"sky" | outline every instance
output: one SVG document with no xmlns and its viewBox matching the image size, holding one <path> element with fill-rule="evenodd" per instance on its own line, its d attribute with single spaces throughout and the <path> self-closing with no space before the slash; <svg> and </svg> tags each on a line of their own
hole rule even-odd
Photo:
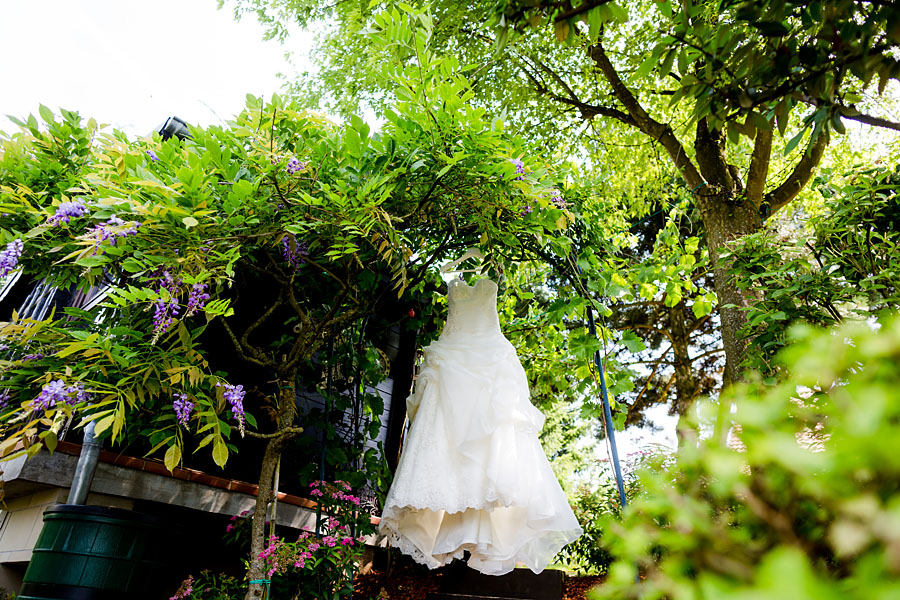
<svg viewBox="0 0 900 600">
<path fill-rule="evenodd" d="M 242 109 L 247 92 L 268 97 L 282 86 L 277 73 L 294 71 L 283 56 L 286 48 L 303 56 L 312 41 L 309 35 L 294 35 L 288 48 L 275 41 L 263 42 L 263 30 L 252 16 L 236 22 L 228 5 L 217 11 L 217 0 L 156 0 L 147 3 L 130 0 L 0 0 L 0 129 L 9 132 L 15 128 L 4 115 L 24 116 L 36 114 L 41 103 L 56 111 L 61 107 L 112 125 L 136 136 L 146 135 L 173 114 L 192 124 L 207 125 L 230 119 Z"/>
</svg>

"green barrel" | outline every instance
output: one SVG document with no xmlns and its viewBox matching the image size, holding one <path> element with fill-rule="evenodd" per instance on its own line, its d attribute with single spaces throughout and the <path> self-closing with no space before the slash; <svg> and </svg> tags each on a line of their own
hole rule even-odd
<svg viewBox="0 0 900 600">
<path fill-rule="evenodd" d="M 163 596 L 158 584 L 165 578 L 160 577 L 163 566 L 160 561 L 165 555 L 166 531 L 160 519 L 126 510 L 106 507 L 58 504 L 50 507 L 44 512 L 44 524 L 34 549 L 17 600 L 110 600 L 114 599 L 157 600 Z"/>
</svg>

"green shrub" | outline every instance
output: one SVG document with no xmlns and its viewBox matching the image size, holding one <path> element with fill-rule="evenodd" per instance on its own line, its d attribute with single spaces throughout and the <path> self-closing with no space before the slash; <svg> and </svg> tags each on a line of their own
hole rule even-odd
<svg viewBox="0 0 900 600">
<path fill-rule="evenodd" d="M 214 573 L 208 569 L 200 572 L 196 578 L 192 575 L 185 579 L 170 600 L 181 600 L 185 599 L 198 600 L 236 600 L 244 597 L 244 579 L 220 573 Z"/>
<path fill-rule="evenodd" d="M 756 300 L 747 310 L 748 322 L 743 332 L 752 342 L 745 365 L 768 375 L 787 374 L 775 358 L 778 352 L 787 345 L 786 333 L 792 323 L 832 325 L 851 319 L 867 319 L 900 309 L 900 167 L 857 168 L 832 179 L 826 174 L 817 178 L 817 190 L 823 198 L 822 213 L 809 220 L 810 232 L 790 241 L 781 240 L 774 231 L 762 231 L 742 238 L 731 247 L 735 279 L 739 286 L 755 293 Z"/>
<path fill-rule="evenodd" d="M 584 530 L 584 535 L 574 542 L 564 547 L 556 557 L 556 562 L 569 571 L 579 575 L 597 575 L 606 573 L 614 558 L 605 546 L 603 538 L 605 525 L 609 519 L 621 520 L 622 513 L 618 489 L 614 480 L 610 476 L 595 487 L 583 485 L 568 496 L 576 517 Z M 642 492 L 636 474 L 638 469 L 649 462 L 667 462 L 671 456 L 669 448 L 664 446 L 655 446 L 624 456 L 623 467 L 626 500 L 629 504 Z"/>
<path fill-rule="evenodd" d="M 723 401 L 735 403 L 734 419 L 744 450 L 737 451 L 710 440 L 681 448 L 673 465 L 642 470 L 638 480 L 643 492 L 633 500 L 622 521 L 606 516 L 603 521 L 605 547 L 616 558 L 605 585 L 596 592 L 594 598 L 689 599 L 884 599 L 900 597 L 900 456 L 893 444 L 900 438 L 900 318 L 886 319 L 878 331 L 862 323 L 822 331 L 796 327 L 790 334 L 791 345 L 780 356 L 793 378 L 776 386 L 755 382 L 735 387 Z"/>
</svg>

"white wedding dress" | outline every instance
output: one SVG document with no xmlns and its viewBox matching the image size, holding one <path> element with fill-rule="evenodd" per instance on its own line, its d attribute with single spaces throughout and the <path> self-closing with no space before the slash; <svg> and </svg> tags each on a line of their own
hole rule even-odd
<svg viewBox="0 0 900 600">
<path fill-rule="evenodd" d="M 521 563 L 539 574 L 562 547 L 583 534 L 537 438 L 545 416 L 530 403 L 526 376 L 512 345 L 501 333 L 496 307 L 497 284 L 484 278 L 471 286 L 460 280 L 450 282 L 448 319 L 440 338 L 425 348 L 425 358 L 407 406 L 411 424 L 380 522 L 380 528 L 399 549 L 430 568 L 440 567 L 469 552 L 468 566 L 488 575 L 502 575 Z"/>
</svg>

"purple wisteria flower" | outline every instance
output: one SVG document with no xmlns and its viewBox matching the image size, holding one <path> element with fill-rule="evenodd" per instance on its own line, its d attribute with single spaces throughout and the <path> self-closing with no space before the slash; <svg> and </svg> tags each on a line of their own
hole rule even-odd
<svg viewBox="0 0 900 600">
<path fill-rule="evenodd" d="M 90 400 L 90 394 L 85 391 L 83 385 L 79 383 L 67 386 L 64 380 L 57 379 L 44 385 L 39 395 L 31 401 L 31 408 L 34 410 L 47 410 L 61 404 L 73 405 Z"/>
<path fill-rule="evenodd" d="M 515 166 L 517 175 L 514 180 L 524 180 L 525 168 L 523 161 L 517 158 L 513 158 L 509 161 Z"/>
<path fill-rule="evenodd" d="M 98 246 L 102 241 L 109 241 L 111 245 L 115 245 L 117 238 L 126 237 L 137 234 L 140 223 L 133 221 L 126 222 L 119 217 L 113 214 L 106 222 L 95 226 L 90 231 L 90 235 L 96 238 Z"/>
<path fill-rule="evenodd" d="M 24 244 L 21 239 L 15 239 L 7 244 L 5 249 L 0 254 L 0 278 L 6 277 L 9 273 L 17 267 L 19 259 L 23 253 Z"/>
<path fill-rule="evenodd" d="M 146 150 L 146 154 L 149 156 L 151 160 L 155 162 L 159 161 L 159 158 L 153 150 Z"/>
<path fill-rule="evenodd" d="M 302 240 L 298 241 L 293 233 L 288 233 L 282 238 L 283 252 L 283 256 L 285 260 L 296 272 L 304 262 L 304 258 L 309 255 L 307 244 Z"/>
<path fill-rule="evenodd" d="M 208 284 L 204 283 L 194 283 L 189 294 L 185 317 L 191 316 L 197 312 L 201 311 L 205 306 L 206 302 L 210 299 L 210 295 L 206 291 Z"/>
<path fill-rule="evenodd" d="M 189 400 L 187 394 L 183 393 L 174 393 L 173 407 L 178 421 L 182 426 L 187 427 L 191 415 L 195 404 Z"/>
<path fill-rule="evenodd" d="M 0 410 L 6 408 L 12 400 L 12 396 L 9 390 L 3 389 L 5 390 L 0 391 Z"/>
<path fill-rule="evenodd" d="M 238 423 L 242 438 L 245 430 L 245 424 L 243 402 L 245 392 L 242 385 L 234 385 L 220 382 L 215 385 L 224 388 L 223 396 L 230 405 L 235 418 Z"/>
<path fill-rule="evenodd" d="M 48 219 L 48 224 L 56 226 L 62 223 L 68 224 L 71 218 L 83 216 L 89 210 L 82 200 L 75 200 L 60 203 L 57 207 L 56 213 Z"/>
<path fill-rule="evenodd" d="M 523 205 L 520 211 L 520 216 L 524 217 L 532 213 L 534 209 L 533 205 L 537 203 L 537 198 L 532 198 L 530 204 Z"/>
<path fill-rule="evenodd" d="M 168 331 L 174 323 L 176 317 L 178 316 L 180 309 L 177 298 L 177 293 L 180 282 L 175 280 L 168 270 L 164 270 L 160 276 L 159 288 L 157 292 L 161 297 L 154 303 L 154 333 L 151 343 L 155 343 L 159 336 Z"/>
<path fill-rule="evenodd" d="M 297 172 L 306 168 L 307 163 L 299 161 L 295 158 L 291 158 L 286 167 L 286 172 L 291 175 Z"/>
<path fill-rule="evenodd" d="M 567 204 L 563 198 L 560 191 L 556 190 L 552 190 L 550 200 L 553 204 L 559 208 L 564 208 Z"/>
</svg>

